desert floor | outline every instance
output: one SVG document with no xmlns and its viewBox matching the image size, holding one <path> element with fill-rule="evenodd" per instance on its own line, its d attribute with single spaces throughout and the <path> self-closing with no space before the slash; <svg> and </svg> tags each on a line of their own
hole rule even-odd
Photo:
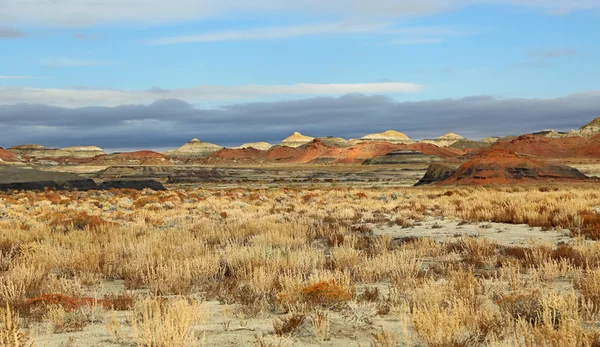
<svg viewBox="0 0 600 347">
<path fill-rule="evenodd" d="M 600 246 L 600 194 L 593 184 L 477 187 L 433 187 L 417 188 L 386 186 L 353 187 L 312 184 L 308 186 L 281 185 L 264 188 L 172 188 L 164 192 L 124 190 L 77 192 L 16 192 L 0 194 L 0 342 L 10 345 L 33 342 L 37 346 L 227 346 L 522 346 L 596 346 L 600 341 Z"/>
</svg>

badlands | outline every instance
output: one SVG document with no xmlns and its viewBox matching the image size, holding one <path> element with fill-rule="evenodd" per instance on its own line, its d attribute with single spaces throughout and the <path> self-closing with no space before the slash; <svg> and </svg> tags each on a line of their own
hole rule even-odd
<svg viewBox="0 0 600 347">
<path fill-rule="evenodd" d="M 337 137 L 313 137 L 295 133 L 275 145 L 259 141 L 228 148 L 196 139 L 168 152 L 144 150 L 110 153 L 96 147 L 49 148 L 31 144 L 0 149 L 0 346 L 330 346 L 414 347 L 419 346 L 600 346 L 600 196 L 597 188 L 600 165 L 600 119 L 564 135 L 553 131 L 478 140 L 451 133 L 432 140 L 415 141 L 397 130 L 347 140 Z"/>
</svg>

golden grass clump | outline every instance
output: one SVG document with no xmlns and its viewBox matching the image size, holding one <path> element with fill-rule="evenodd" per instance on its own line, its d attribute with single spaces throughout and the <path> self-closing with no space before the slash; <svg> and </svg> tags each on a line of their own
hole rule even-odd
<svg viewBox="0 0 600 347">
<path fill-rule="evenodd" d="M 208 310 L 201 302 L 194 300 L 192 302 L 183 299 L 167 300 L 147 298 L 136 303 L 130 320 L 134 331 L 136 341 L 140 346 L 155 347 L 164 347 L 171 346 L 175 347 L 196 346 L 203 345 L 203 339 L 194 329 L 194 325 L 208 321 Z"/>
</svg>

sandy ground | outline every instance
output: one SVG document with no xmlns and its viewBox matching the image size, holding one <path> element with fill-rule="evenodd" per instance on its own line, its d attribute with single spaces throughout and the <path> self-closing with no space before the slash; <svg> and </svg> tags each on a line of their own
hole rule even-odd
<svg viewBox="0 0 600 347">
<path fill-rule="evenodd" d="M 553 231 L 544 231 L 540 228 L 535 228 L 524 224 L 520 225 L 496 223 L 469 223 L 465 224 L 459 220 L 435 218 L 430 217 L 423 222 L 419 223 L 413 227 L 405 228 L 396 225 L 376 228 L 373 231 L 375 235 L 388 235 L 395 238 L 426 237 L 439 241 L 444 241 L 467 237 L 483 237 L 503 246 L 527 245 L 530 241 L 557 244 L 562 242 L 567 243 L 572 240 L 568 230 Z"/>
<path fill-rule="evenodd" d="M 309 316 L 292 337 L 278 337 L 274 334 L 273 321 L 278 316 L 268 315 L 258 318 L 242 319 L 234 316 L 231 306 L 222 304 L 217 301 L 204 302 L 210 314 L 208 322 L 194 327 L 195 335 L 204 338 L 205 346 L 256 346 L 257 337 L 261 337 L 268 346 L 330 346 L 334 347 L 369 346 L 375 333 L 381 329 L 394 332 L 398 335 L 400 346 L 407 346 L 404 336 L 412 336 L 412 326 L 403 312 L 391 312 L 388 316 L 376 316 L 370 324 L 354 322 L 340 312 L 329 311 L 331 326 L 331 339 L 325 342 L 316 337 Z M 398 226 L 374 228 L 375 235 L 387 235 L 400 238 L 409 237 L 428 237 L 441 241 L 457 239 L 463 237 L 484 237 L 501 245 L 527 245 L 531 240 L 553 244 L 572 241 L 567 231 L 544 231 L 524 225 L 516 225 L 496 223 L 474 223 L 464 224 L 457 220 L 430 217 L 412 228 L 402 228 Z M 35 326 L 34 340 L 35 346 L 136 346 L 133 328 L 127 323 L 128 312 L 114 312 L 121 325 L 120 337 L 115 337 L 109 333 L 105 323 L 91 324 L 85 327 L 83 331 L 70 333 L 52 333 L 47 325 L 41 324 Z M 100 298 L 109 293 L 125 292 L 124 281 L 111 281 L 88 289 L 85 295 Z M 381 287 L 383 293 L 387 290 L 385 283 L 368 285 Z M 111 318 L 112 312 L 106 312 L 104 321 L 108 322 Z"/>
<path fill-rule="evenodd" d="M 241 319 L 231 316 L 230 312 L 231 308 L 216 301 L 210 301 L 205 303 L 210 314 L 209 321 L 205 324 L 194 326 L 194 332 L 197 337 L 205 342 L 205 346 L 255 346 L 259 337 L 268 346 L 278 347 L 291 346 L 327 346 L 336 347 L 359 346 L 369 346 L 372 339 L 372 334 L 383 328 L 388 331 L 395 331 L 398 335 L 400 340 L 400 346 L 408 346 L 402 341 L 403 331 L 411 331 L 411 323 L 397 315 L 391 314 L 385 317 L 375 317 L 371 324 L 351 322 L 339 313 L 330 311 L 330 340 L 326 341 L 317 338 L 308 317 L 294 333 L 293 338 L 287 337 L 279 337 L 274 334 L 273 323 L 274 316 L 266 316 L 261 318 Z M 43 324 L 36 326 L 34 334 L 34 346 L 60 346 L 136 346 L 135 333 L 127 321 L 129 312 L 114 312 L 121 325 L 119 338 L 109 333 L 105 323 L 87 325 L 83 331 L 68 333 L 53 333 L 47 325 Z M 106 312 L 104 322 L 110 321 L 112 313 Z"/>
</svg>

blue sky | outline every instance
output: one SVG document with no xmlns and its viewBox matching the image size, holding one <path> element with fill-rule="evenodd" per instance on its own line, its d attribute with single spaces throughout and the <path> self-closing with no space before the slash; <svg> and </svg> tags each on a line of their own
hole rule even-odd
<svg viewBox="0 0 600 347">
<path fill-rule="evenodd" d="M 598 91 L 600 50 L 600 1 L 524 0 L 438 0 L 422 1 L 376 0 L 369 1 L 347 0 L 279 2 L 271 0 L 173 1 L 144 0 L 128 2 L 113 0 L 8 0 L 0 4 L 0 98 L 0 104 L 40 104 L 71 108 L 94 106 L 112 107 L 129 104 L 149 104 L 162 99 L 181 99 L 198 108 L 218 109 L 226 105 L 259 102 L 277 102 L 318 97 L 339 97 L 346 94 L 383 95 L 397 102 L 412 102 L 485 95 L 501 99 L 538 98 L 546 99 Z"/>
</svg>

